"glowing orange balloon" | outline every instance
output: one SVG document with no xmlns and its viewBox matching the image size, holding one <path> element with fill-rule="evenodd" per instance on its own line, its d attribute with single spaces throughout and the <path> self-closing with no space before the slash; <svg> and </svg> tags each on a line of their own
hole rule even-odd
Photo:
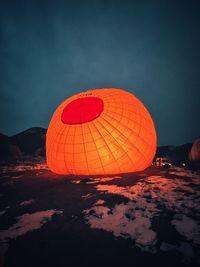
<svg viewBox="0 0 200 267">
<path fill-rule="evenodd" d="M 61 174 L 81 174 L 85 175 L 106 174 L 113 174 L 131 172 L 143 170 L 151 164 L 156 150 L 156 134 L 154 124 L 149 113 L 142 103 L 132 94 L 123 90 L 112 88 L 107 89 L 98 89 L 84 92 L 73 96 L 64 101 L 56 110 L 54 113 L 47 131 L 46 146 L 47 162 L 49 167 L 53 172 Z"/>
</svg>

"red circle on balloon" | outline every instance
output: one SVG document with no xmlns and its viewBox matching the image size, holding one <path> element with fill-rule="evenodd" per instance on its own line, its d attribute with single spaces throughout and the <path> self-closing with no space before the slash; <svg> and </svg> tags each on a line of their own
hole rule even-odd
<svg viewBox="0 0 200 267">
<path fill-rule="evenodd" d="M 64 109 L 61 116 L 61 121 L 65 124 L 80 124 L 88 122 L 93 120 L 100 116 L 103 110 L 104 106 L 103 102 L 100 98 L 96 97 L 83 97 L 85 98 L 80 98 L 73 101 L 68 104 Z"/>
</svg>

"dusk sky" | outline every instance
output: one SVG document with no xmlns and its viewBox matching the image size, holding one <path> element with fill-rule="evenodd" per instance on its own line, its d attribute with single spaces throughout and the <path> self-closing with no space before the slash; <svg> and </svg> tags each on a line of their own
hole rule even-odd
<svg viewBox="0 0 200 267">
<path fill-rule="evenodd" d="M 189 142 L 193 142 L 200 134 L 200 1 L 172 1 L 141 1 L 94 0 L 88 1 L 52 1 L 6 0 L 0 2 L 0 100 L 1 114 L 0 133 L 12 135 L 31 127 L 37 126 L 47 128 L 52 115 L 56 107 L 64 100 L 72 95 L 85 90 L 106 87 L 113 87 L 125 89 L 136 95 L 148 109 L 155 123 L 159 145 L 178 145 Z"/>
</svg>

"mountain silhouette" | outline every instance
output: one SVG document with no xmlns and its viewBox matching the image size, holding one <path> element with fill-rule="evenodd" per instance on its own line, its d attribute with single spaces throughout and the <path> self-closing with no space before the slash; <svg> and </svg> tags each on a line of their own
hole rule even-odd
<svg viewBox="0 0 200 267">
<path fill-rule="evenodd" d="M 25 159 L 26 158 L 37 159 L 41 157 L 45 157 L 45 151 L 46 129 L 38 127 L 34 127 L 12 136 L 7 136 L 3 134 L 0 134 L 0 161 L 8 161 Z"/>
<path fill-rule="evenodd" d="M 37 160 L 41 158 L 46 156 L 45 145 L 46 135 L 47 129 L 42 128 L 38 127 L 34 127 L 12 136 L 7 136 L 3 134 L 0 134 L 0 161 L 11 161 L 22 160 L 26 159 Z M 174 164 L 179 164 L 183 162 L 188 162 L 188 156 L 192 146 L 191 142 L 183 145 L 179 146 L 172 146 L 170 145 L 157 147 L 156 157 L 168 157 Z"/>
</svg>

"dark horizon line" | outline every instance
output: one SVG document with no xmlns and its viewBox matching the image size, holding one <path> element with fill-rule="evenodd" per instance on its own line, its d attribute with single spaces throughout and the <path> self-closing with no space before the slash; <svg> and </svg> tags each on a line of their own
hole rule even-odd
<svg viewBox="0 0 200 267">
<path fill-rule="evenodd" d="M 42 129 L 47 131 L 47 128 L 36 126 L 32 127 L 31 127 L 21 131 L 17 133 L 12 135 L 8 135 L 1 132 L 0 131 L 0 135 L 3 135 L 7 137 L 13 137 L 22 133 L 28 131 L 32 129 Z M 187 142 L 183 144 L 177 145 L 172 144 L 158 145 L 157 143 L 157 147 L 165 147 L 167 146 L 178 147 L 188 144 L 195 144 L 193 143 L 197 140 L 194 140 L 194 142 Z M 199 137 L 195 138 L 198 139 L 198 138 Z"/>
</svg>

